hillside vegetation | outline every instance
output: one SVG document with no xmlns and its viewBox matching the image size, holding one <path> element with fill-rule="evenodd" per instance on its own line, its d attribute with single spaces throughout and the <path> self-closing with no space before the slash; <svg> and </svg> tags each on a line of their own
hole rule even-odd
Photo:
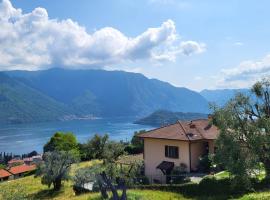
<svg viewBox="0 0 270 200">
<path fill-rule="evenodd" d="M 46 186 L 41 184 L 40 178 L 36 178 L 32 175 L 27 177 L 7 182 L 0 183 L 1 191 L 6 190 L 12 188 L 12 191 L 17 192 L 20 188 L 27 194 L 27 199 L 36 200 L 42 199 L 43 200 L 47 199 L 62 200 L 67 200 L 65 199 L 74 200 L 101 200 L 100 193 L 89 193 L 76 196 L 75 195 L 72 188 L 72 181 L 65 182 L 64 187 L 58 192 L 54 192 Z M 175 192 L 163 191 L 148 189 L 141 190 L 139 189 L 129 189 L 128 192 L 128 199 L 133 200 L 169 200 L 167 199 L 174 200 L 207 199 L 211 200 L 230 199 L 252 200 L 256 199 L 267 200 L 270 198 L 270 191 L 265 191 L 247 194 L 229 198 L 223 195 L 219 196 L 213 196 L 205 194 L 204 196 L 188 195 L 184 195 L 180 193 Z M 88 162 L 84 162 L 72 165 L 71 175 L 73 175 L 77 169 L 91 166 L 101 161 L 90 161 Z"/>
<path fill-rule="evenodd" d="M 174 123 L 178 120 L 189 121 L 187 120 L 204 119 L 208 117 L 208 115 L 207 114 L 197 113 L 189 113 L 177 112 L 173 112 L 165 110 L 159 110 L 155 112 L 146 117 L 143 118 L 136 121 L 135 123 L 145 125 L 157 126 L 161 126 Z"/>
<path fill-rule="evenodd" d="M 0 118 L 0 122 L 16 122 L 20 123 L 61 119 L 65 116 L 73 116 L 82 117 L 87 116 L 110 117 L 133 116 L 141 117 L 149 114 L 159 109 L 167 109 L 175 111 L 188 112 L 195 112 L 208 113 L 208 102 L 198 93 L 185 88 L 175 87 L 168 83 L 153 79 L 149 79 L 140 74 L 117 71 L 91 70 L 75 70 L 51 69 L 43 71 L 10 71 L 1 74 L 0 95 L 1 105 L 6 114 Z"/>
<path fill-rule="evenodd" d="M 0 73 L 0 123 L 22 123 L 29 122 L 46 121 L 57 120 L 61 116 L 68 114 L 68 109 L 62 104 L 53 99 L 30 87 L 26 85 L 21 82 L 11 78 L 4 74 L 5 73 Z"/>
</svg>

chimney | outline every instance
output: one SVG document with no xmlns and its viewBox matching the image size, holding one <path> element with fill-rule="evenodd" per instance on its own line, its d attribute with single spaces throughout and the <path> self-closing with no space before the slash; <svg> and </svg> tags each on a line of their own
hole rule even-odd
<svg viewBox="0 0 270 200">
<path fill-rule="evenodd" d="M 197 126 L 191 122 L 193 121 L 191 121 L 189 125 L 190 125 L 190 128 L 195 128 Z"/>
</svg>

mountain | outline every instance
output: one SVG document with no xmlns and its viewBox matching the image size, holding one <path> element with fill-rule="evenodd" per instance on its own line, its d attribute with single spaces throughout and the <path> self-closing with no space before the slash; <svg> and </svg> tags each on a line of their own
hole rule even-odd
<svg viewBox="0 0 270 200">
<path fill-rule="evenodd" d="M 202 90 L 200 93 L 207 101 L 211 103 L 215 103 L 220 106 L 222 106 L 226 104 L 229 100 L 235 96 L 235 94 L 239 93 L 249 94 L 250 89 L 218 89 L 216 90 Z"/>
<path fill-rule="evenodd" d="M 32 88 L 16 80 L 11 78 L 3 73 L 0 73 L 0 123 L 21 123 L 32 122 L 45 121 L 58 120 L 60 116 L 64 116 L 68 113 L 68 109 L 62 104 Z"/>
<path fill-rule="evenodd" d="M 55 113 L 48 107 L 54 116 L 54 120 L 56 116 L 61 117 L 64 115 L 74 115 L 79 116 L 92 115 L 102 117 L 143 116 L 147 115 L 159 109 L 165 109 L 184 112 L 193 112 L 208 113 L 208 102 L 199 94 L 186 88 L 174 87 L 168 83 L 153 79 L 149 79 L 141 74 L 118 71 L 90 70 L 66 70 L 57 68 L 53 69 L 40 71 L 14 71 L 4 72 L 10 77 L 8 78 L 24 88 L 20 90 L 22 95 L 33 96 L 28 93 L 34 93 L 45 100 L 46 104 L 52 104 L 52 108 L 57 108 Z M 34 105 L 39 112 L 38 106 L 33 99 L 28 99 L 29 106 Z M 22 97 L 17 97 L 18 105 L 23 100 Z M 40 106 L 46 108 L 42 103 Z M 8 113 L 11 111 L 5 109 Z"/>
<path fill-rule="evenodd" d="M 197 113 L 189 113 L 177 112 L 173 112 L 165 110 L 158 110 L 148 116 L 138 120 L 135 122 L 134 123 L 138 124 L 155 126 L 159 127 L 163 125 L 175 123 L 177 120 L 181 120 L 185 121 L 188 120 L 203 119 L 208 118 L 208 116 L 207 114 Z"/>
</svg>

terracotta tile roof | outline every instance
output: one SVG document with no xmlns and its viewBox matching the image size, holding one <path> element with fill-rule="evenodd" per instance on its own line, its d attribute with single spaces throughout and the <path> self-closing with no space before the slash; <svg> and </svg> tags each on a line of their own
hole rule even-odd
<svg viewBox="0 0 270 200">
<path fill-rule="evenodd" d="M 3 178 L 11 176 L 12 174 L 7 171 L 3 169 L 0 169 L 0 178 Z"/>
<path fill-rule="evenodd" d="M 8 160 L 8 164 L 20 163 L 24 163 L 24 161 L 23 160 L 13 159 L 9 161 Z"/>
<path fill-rule="evenodd" d="M 210 125 L 208 119 L 197 119 L 199 120 L 187 121 L 178 121 L 174 124 L 148 131 L 139 135 L 138 137 L 145 138 L 169 139 L 176 140 L 188 141 L 192 141 L 208 139 L 213 140 L 211 139 L 216 139 L 219 133 L 218 129 L 215 125 Z"/>
<path fill-rule="evenodd" d="M 29 165 L 31 166 L 27 165 L 22 165 L 18 166 L 15 166 L 10 168 L 8 171 L 13 174 L 18 174 L 26 172 L 28 172 L 32 171 L 36 169 L 36 165 Z"/>
</svg>

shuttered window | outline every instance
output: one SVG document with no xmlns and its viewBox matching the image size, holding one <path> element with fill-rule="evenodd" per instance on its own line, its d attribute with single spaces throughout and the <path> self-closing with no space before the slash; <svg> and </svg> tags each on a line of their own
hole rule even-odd
<svg viewBox="0 0 270 200">
<path fill-rule="evenodd" d="M 179 148 L 176 146 L 170 146 L 166 145 L 165 148 L 165 157 L 172 158 L 179 158 Z"/>
</svg>

